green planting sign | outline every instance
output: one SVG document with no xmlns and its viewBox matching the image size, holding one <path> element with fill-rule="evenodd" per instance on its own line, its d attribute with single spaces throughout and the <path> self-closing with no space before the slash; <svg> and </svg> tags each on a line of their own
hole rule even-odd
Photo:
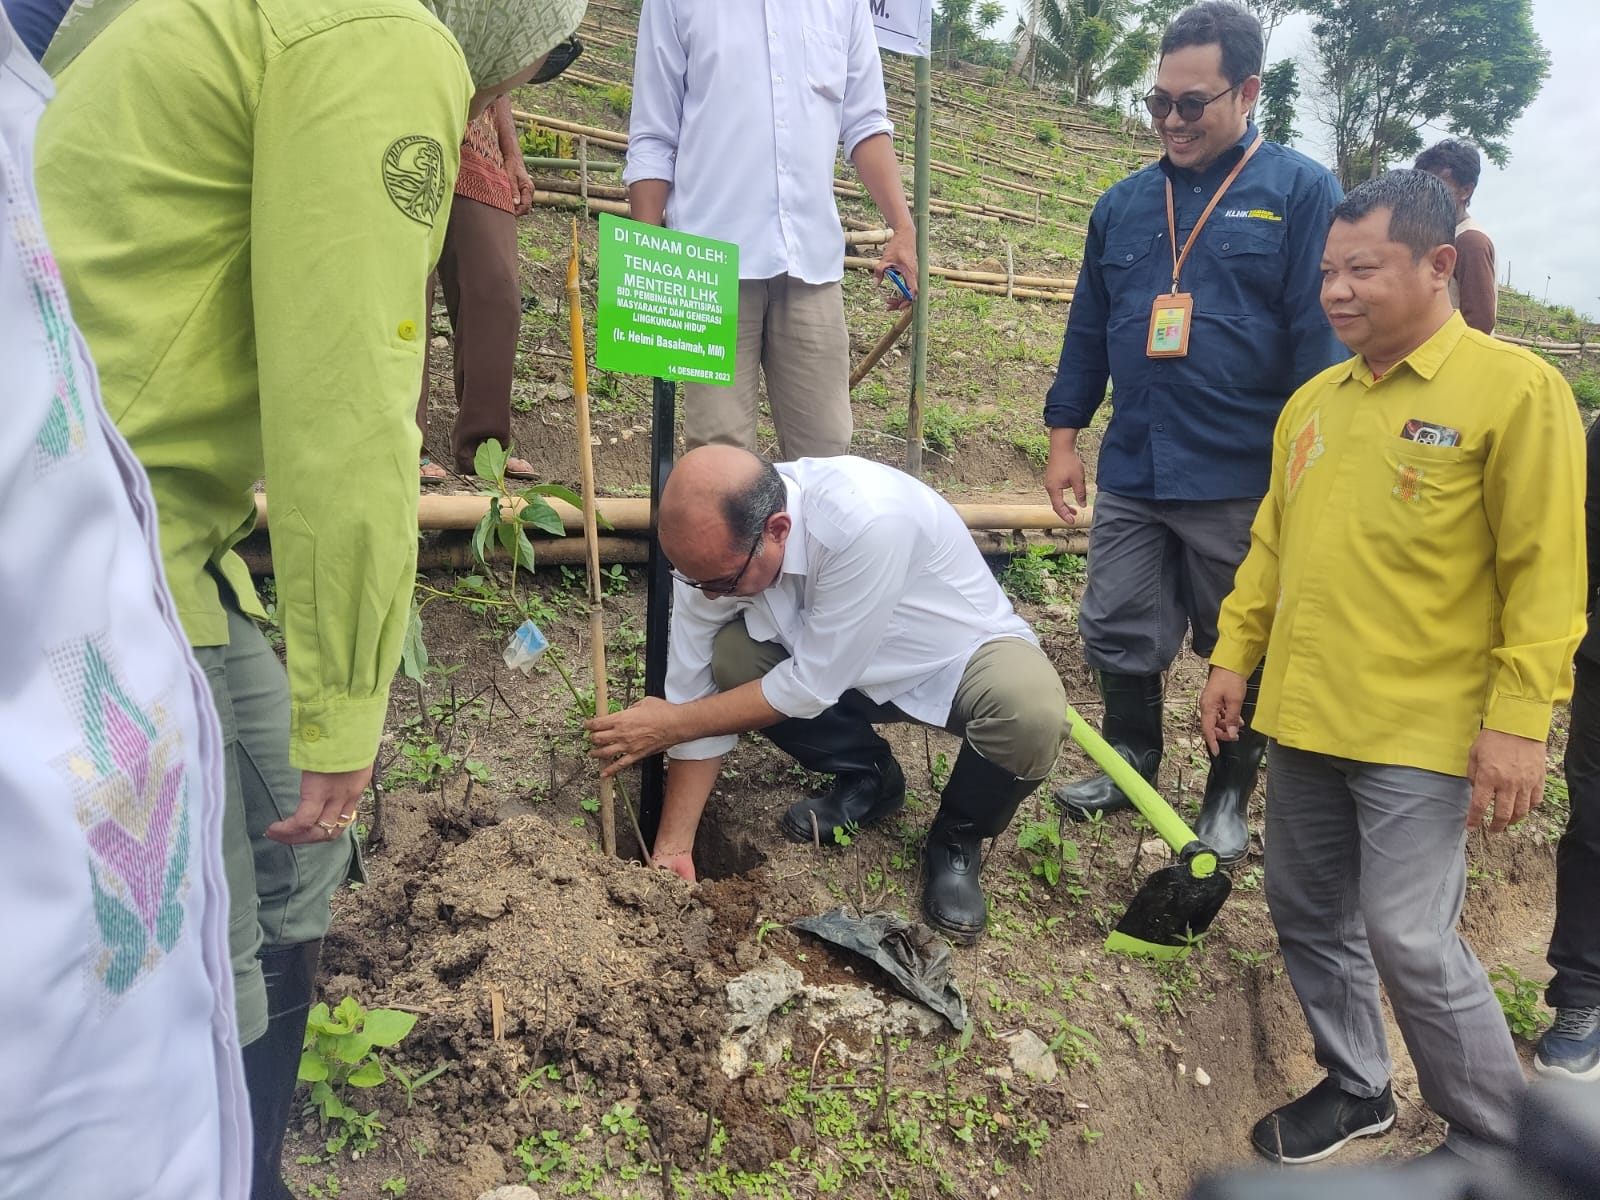
<svg viewBox="0 0 1600 1200">
<path fill-rule="evenodd" d="M 738 246 L 604 214 L 600 218 L 596 365 L 603 370 L 731 387 L 734 379 L 738 292 Z"/>
</svg>

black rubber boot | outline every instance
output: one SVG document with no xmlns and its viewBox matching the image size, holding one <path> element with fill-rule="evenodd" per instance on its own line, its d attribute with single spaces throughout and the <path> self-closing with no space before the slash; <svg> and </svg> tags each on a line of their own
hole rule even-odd
<svg viewBox="0 0 1600 1200">
<path fill-rule="evenodd" d="M 293 1195 L 282 1180 L 281 1160 L 284 1137 L 289 1122 L 313 988 L 322 942 L 318 941 L 264 949 L 259 955 L 266 983 L 269 1020 L 264 1035 L 243 1048 L 243 1064 L 250 1103 L 253 1137 L 253 1180 L 250 1200 L 293 1200 Z"/>
<path fill-rule="evenodd" d="M 834 829 L 851 827 L 866 828 L 892 815 L 902 807 L 906 793 L 903 774 L 889 747 L 864 717 L 851 711 L 847 698 L 813 719 L 787 719 L 763 730 L 768 739 L 808 770 L 835 776 L 832 788 L 821 796 L 806 798 L 791 806 L 780 820 L 781 831 L 788 839 L 805 844 L 816 840 L 826 846 L 835 844 Z"/>
<path fill-rule="evenodd" d="M 1194 826 L 1195 837 L 1216 852 L 1220 865 L 1231 865 L 1245 858 L 1249 849 L 1248 808 L 1266 750 L 1267 737 L 1250 727 L 1260 690 L 1261 672 L 1259 667 L 1247 682 L 1246 695 L 1241 711 L 1242 725 L 1237 741 L 1220 743 L 1219 754 L 1210 757 L 1210 766 L 1200 814 Z"/>
<path fill-rule="evenodd" d="M 982 839 L 998 836 L 1009 825 L 1020 803 L 1038 787 L 1043 779 L 1020 779 L 983 758 L 970 744 L 964 743 L 942 795 L 941 805 L 928 834 L 924 856 L 925 872 L 922 908 L 929 924 L 955 941 L 971 945 L 986 930 L 987 903 L 980 881 Z"/>
<path fill-rule="evenodd" d="M 1101 732 L 1106 741 L 1150 783 L 1155 783 L 1163 751 L 1163 686 L 1160 674 L 1146 676 L 1101 672 L 1098 677 L 1105 708 Z M 1113 813 L 1133 806 L 1119 787 L 1103 772 L 1090 778 L 1067 784 L 1052 793 L 1052 800 L 1074 821 L 1088 820 L 1094 812 Z"/>
</svg>

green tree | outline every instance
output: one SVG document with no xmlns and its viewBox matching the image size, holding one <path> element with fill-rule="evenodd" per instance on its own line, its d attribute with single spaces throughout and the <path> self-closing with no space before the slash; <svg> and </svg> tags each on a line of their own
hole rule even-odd
<svg viewBox="0 0 1600 1200">
<path fill-rule="evenodd" d="M 934 16 L 932 35 L 936 45 L 942 33 L 945 49 L 945 63 L 947 70 L 953 62 L 954 45 L 959 44 L 964 46 L 975 35 L 971 20 L 976 0 L 939 0 Z"/>
<path fill-rule="evenodd" d="M 1283 59 L 1266 70 L 1262 77 L 1260 130 L 1267 140 L 1286 145 L 1290 144 L 1300 136 L 1295 125 L 1296 103 L 1300 93 L 1296 63 L 1291 59 Z"/>
<path fill-rule="evenodd" d="M 1503 165 L 1510 155 L 1505 139 L 1512 125 L 1537 95 L 1549 69 L 1549 57 L 1532 26 L 1530 0 L 1305 0 L 1304 8 L 1313 16 L 1314 110 L 1331 135 L 1336 172 L 1345 187 L 1380 174 L 1390 163 L 1413 155 L 1421 146 L 1420 127 L 1430 122 L 1477 142 L 1491 161 Z"/>
<path fill-rule="evenodd" d="M 1034 81 L 1040 76 L 1068 86 L 1077 102 L 1087 103 L 1106 92 L 1132 87 L 1144 77 L 1155 54 L 1159 34 L 1137 20 L 1139 12 L 1136 0 L 1028 0 L 1018 32 L 1018 70 L 1026 69 Z M 1020 64 L 1025 53 L 1028 61 Z"/>
</svg>

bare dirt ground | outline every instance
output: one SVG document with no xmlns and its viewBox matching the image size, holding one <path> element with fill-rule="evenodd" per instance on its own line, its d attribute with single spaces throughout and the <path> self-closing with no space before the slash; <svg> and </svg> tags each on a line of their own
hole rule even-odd
<svg viewBox="0 0 1600 1200">
<path fill-rule="evenodd" d="M 599 854 L 596 784 L 577 726 L 582 710 L 548 661 L 526 678 L 499 663 L 515 599 L 527 599 L 581 692 L 588 688 L 587 606 L 580 572 L 549 569 L 515 585 L 491 571 L 428 575 L 419 591 L 431 666 L 421 684 L 397 680 L 381 760 L 382 810 L 366 815 L 368 884 L 340 894 L 324 960 L 322 994 L 415 1013 L 416 1030 L 388 1057 L 411 1077 L 445 1068 L 411 1094 L 394 1081 L 351 1098 L 385 1127 L 359 1160 L 327 1144 L 340 1131 L 306 1117 L 285 1156 L 298 1197 L 472 1199 L 502 1183 L 528 1183 L 543 1197 L 1181 1197 L 1197 1172 L 1248 1161 L 1250 1124 L 1319 1077 L 1262 896 L 1259 839 L 1212 932 L 1187 960 L 1158 968 L 1105 954 L 1100 943 L 1144 875 L 1163 860 L 1149 833 L 1124 817 L 1098 830 L 1062 824 L 1041 791 L 993 847 L 983 870 L 993 909 L 989 936 L 954 959 L 973 1019 L 965 1036 L 896 997 L 874 970 L 789 927 L 796 918 L 838 907 L 918 914 L 920 843 L 957 745 L 944 733 L 888 729 L 912 793 L 898 817 L 843 847 L 792 846 L 777 833 L 777 815 L 814 781 L 756 736 L 730 756 L 701 831 L 701 885 Z M 952 498 L 1038 503 L 1045 446 L 1039 411 L 1058 353 L 1067 307 L 942 288 L 933 296 L 925 477 Z M 578 483 L 562 294 L 569 216 L 539 209 L 521 223 L 525 316 L 513 410 L 513 443 L 547 481 Z M 1545 811 L 1516 832 L 1473 843 L 1465 932 L 1486 964 L 1542 980 L 1563 789 L 1553 782 Z M 1071 275 L 1085 209 L 1049 198 L 1040 225 L 938 216 L 931 223 L 935 262 L 969 265 L 1015 253 L 1019 270 Z M 1075 633 L 1082 560 L 1030 557 L 996 567 L 1086 716 L 1099 712 Z M 649 473 L 649 381 L 592 373 L 596 470 L 604 495 L 645 495 Z M 898 349 L 855 391 L 856 453 L 903 464 L 908 360 Z M 1168 680 L 1168 750 L 1159 786 L 1192 813 L 1205 779 L 1193 708 L 1204 664 L 1185 655 Z M 643 692 L 644 583 L 634 568 L 612 575 L 604 608 L 611 696 L 625 704 Z M 1409 1155 L 1441 1140 L 1393 1032 L 1400 1119 L 1391 1135 L 1355 1146 L 1342 1158 Z M 518 98 L 522 105 L 620 129 L 626 101 L 599 88 L 554 88 Z M 861 356 L 891 323 L 870 280 L 854 271 L 846 283 L 854 353 Z M 436 313 L 430 446 L 441 463 L 451 417 L 449 328 Z M 1112 181 L 1114 169 L 1063 158 L 1063 190 L 1081 196 Z M 625 80 L 631 48 L 596 37 L 589 68 Z M 1052 784 L 1085 772 L 1085 759 L 1068 748 Z M 593 297 L 593 223 L 585 222 L 585 289 Z M 970 183 L 938 179 L 935 196 L 972 198 Z M 981 145 L 987 127 L 969 118 L 962 137 Z M 619 816 L 621 853 L 638 850 Z"/>
<path fill-rule="evenodd" d="M 776 831 L 776 816 L 813 781 L 755 736 L 732 754 L 703 826 L 700 886 L 598 853 L 594 776 L 582 758 L 573 701 L 553 670 L 522 678 L 497 663 L 503 629 L 459 603 L 439 602 L 425 613 L 435 670 L 420 690 L 397 686 L 384 761 L 393 785 L 369 828 L 368 885 L 340 895 L 324 962 L 323 994 L 416 1012 L 419 1024 L 395 1055 L 410 1075 L 446 1066 L 410 1103 L 394 1083 L 358 1097 L 388 1128 L 360 1162 L 325 1152 L 330 1131 L 309 1120 L 293 1141 L 299 1193 L 378 1198 L 403 1179 L 407 1195 L 468 1200 L 500 1183 L 531 1181 L 543 1196 L 1181 1196 L 1196 1171 L 1248 1161 L 1249 1124 L 1318 1077 L 1260 891 L 1260 853 L 1234 871 L 1235 891 L 1207 940 L 1187 961 L 1158 968 L 1103 953 L 1105 930 L 1160 855 L 1125 818 L 1097 833 L 1061 823 L 1043 797 L 1029 803 L 986 861 L 992 932 L 978 947 L 956 950 L 957 976 L 974 1018 L 967 1038 L 930 1016 L 912 1017 L 873 969 L 787 926 L 796 918 L 841 906 L 917 914 L 919 844 L 956 741 L 909 726 L 888 730 L 913 793 L 901 815 L 842 849 L 790 845 Z M 1550 819 L 1475 846 L 1465 930 L 1485 962 L 1539 975 L 1553 880 Z M 1169 749 L 1161 790 L 1192 809 L 1204 780 L 1192 713 L 1202 665 L 1186 657 L 1169 682 Z M 1044 603 L 1020 601 L 1085 712 L 1093 707 L 1070 619 L 1075 583 Z M 1346 1155 L 1407 1154 L 1433 1146 L 1442 1132 L 1420 1100 L 1398 1036 L 1393 1036 L 1401 1117 L 1393 1134 Z M 790 975 L 794 988 L 740 1040 L 728 984 L 748 975 Z M 556 579 L 539 582 L 546 603 L 569 618 L 545 627 L 568 662 L 584 661 L 582 601 Z M 627 645 L 643 619 L 641 582 L 608 599 L 608 635 Z M 1019 850 L 1018 834 L 1036 824 L 1064 841 L 1054 854 Z M 1013 1062 L 1013 1049 L 1030 1034 L 1050 1053 L 1031 1076 Z M 1068 750 L 1058 777 L 1085 769 Z M 628 692 L 627 664 L 612 679 L 619 698 Z M 1054 887 L 1043 877 L 1048 856 L 1062 868 Z"/>
</svg>

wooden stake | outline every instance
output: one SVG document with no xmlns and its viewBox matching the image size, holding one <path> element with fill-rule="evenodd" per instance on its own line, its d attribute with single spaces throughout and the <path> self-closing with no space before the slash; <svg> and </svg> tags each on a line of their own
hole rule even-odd
<svg viewBox="0 0 1600 1200">
<path fill-rule="evenodd" d="M 913 307 L 902 310 L 897 321 L 872 348 L 858 366 L 853 370 L 849 379 L 849 388 L 853 390 L 899 339 L 912 322 L 915 311 Z"/>
<path fill-rule="evenodd" d="M 567 271 L 566 290 L 570 321 L 573 385 L 577 416 L 577 436 L 582 489 L 584 535 L 587 549 L 594 708 L 596 715 L 609 713 L 603 608 L 596 513 L 596 501 L 586 369 L 586 347 L 583 327 L 579 272 L 578 221 L 572 220 L 572 247 Z M 617 851 L 612 779 L 603 776 L 599 781 L 599 798 L 603 853 L 614 857 Z M 586 152 L 580 142 L 580 153 Z"/>
<path fill-rule="evenodd" d="M 497 1042 L 502 1041 L 504 1037 L 504 993 L 499 984 L 490 984 L 488 989 L 490 1002 L 492 1039 Z"/>
</svg>

